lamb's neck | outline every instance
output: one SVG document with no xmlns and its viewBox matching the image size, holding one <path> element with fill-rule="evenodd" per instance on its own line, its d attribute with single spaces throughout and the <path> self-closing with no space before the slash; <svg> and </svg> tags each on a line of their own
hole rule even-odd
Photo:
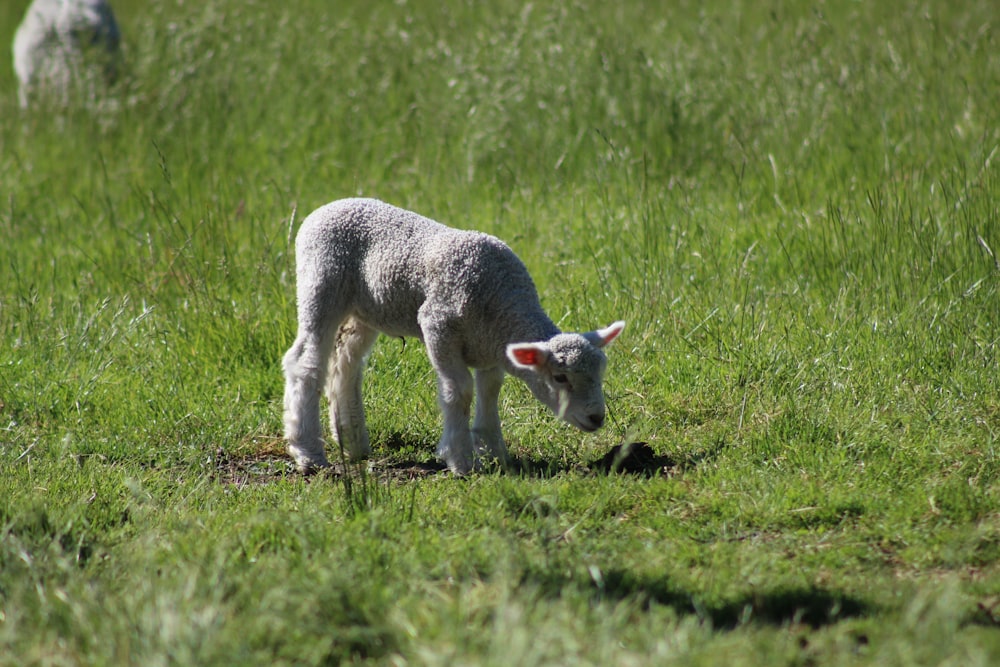
<svg viewBox="0 0 1000 667">
<path fill-rule="evenodd" d="M 507 343 L 537 342 L 546 341 L 561 332 L 543 310 L 539 309 L 511 318 L 505 336 Z"/>
</svg>

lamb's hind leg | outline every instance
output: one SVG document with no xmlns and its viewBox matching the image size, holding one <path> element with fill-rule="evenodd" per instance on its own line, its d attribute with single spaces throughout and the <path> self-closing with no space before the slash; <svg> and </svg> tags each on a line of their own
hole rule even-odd
<svg viewBox="0 0 1000 667">
<path fill-rule="evenodd" d="M 322 438 L 319 398 L 327 366 L 327 361 L 334 344 L 336 326 L 319 331 L 301 327 L 296 340 L 283 358 L 283 368 L 285 376 L 284 409 L 284 426 L 288 449 L 301 473 L 310 473 L 329 465 L 324 452 L 325 444 Z"/>
<path fill-rule="evenodd" d="M 332 272 L 323 273 L 315 265 L 315 258 L 307 252 L 298 257 L 297 276 L 297 308 L 298 330 L 296 339 L 282 360 L 285 377 L 284 410 L 284 426 L 288 449 L 301 472 L 309 473 L 329 465 L 326 457 L 320 415 L 320 396 L 325 382 L 330 356 L 333 350 L 339 325 L 345 319 L 346 309 L 341 303 L 346 299 L 326 277 Z"/>
<path fill-rule="evenodd" d="M 369 435 L 366 425 L 362 394 L 362 378 L 367 356 L 378 336 L 378 331 L 353 318 L 349 318 L 338 330 L 336 349 L 331 357 L 326 389 L 329 402 L 330 427 L 334 438 L 346 452 L 352 461 L 367 458 L 371 453 Z"/>
</svg>

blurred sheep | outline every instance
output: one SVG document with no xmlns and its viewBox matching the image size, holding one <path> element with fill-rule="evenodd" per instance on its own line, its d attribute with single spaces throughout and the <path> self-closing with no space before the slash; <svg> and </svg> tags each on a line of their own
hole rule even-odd
<svg viewBox="0 0 1000 667">
<path fill-rule="evenodd" d="M 105 0 L 34 0 L 27 10 L 14 38 L 13 47 L 13 60 L 15 72 L 19 82 L 19 98 L 21 106 L 25 109 L 34 98 L 42 97 L 65 105 L 73 92 L 83 93 L 89 99 L 96 94 L 96 85 L 112 83 L 117 75 L 120 46 L 120 31 L 111 8 Z"/>
</svg>

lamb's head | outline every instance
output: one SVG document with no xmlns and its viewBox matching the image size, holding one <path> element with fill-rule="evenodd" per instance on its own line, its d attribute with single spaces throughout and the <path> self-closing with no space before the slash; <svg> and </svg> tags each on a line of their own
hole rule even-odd
<svg viewBox="0 0 1000 667">
<path fill-rule="evenodd" d="M 602 348 L 611 343 L 624 330 L 625 322 L 618 321 L 605 328 L 583 334 L 561 333 L 543 342 L 514 343 L 507 346 L 507 355 L 517 375 L 524 380 L 536 398 L 551 409 L 559 418 L 584 431 L 595 431 L 604 424 L 606 410 L 602 387 L 602 382 L 607 360 Z"/>
</svg>

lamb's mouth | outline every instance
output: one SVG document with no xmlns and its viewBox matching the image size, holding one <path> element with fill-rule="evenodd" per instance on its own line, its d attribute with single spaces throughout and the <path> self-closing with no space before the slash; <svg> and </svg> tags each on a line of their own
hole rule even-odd
<svg viewBox="0 0 1000 667">
<path fill-rule="evenodd" d="M 572 425 L 582 431 L 590 433 L 599 430 L 601 426 L 588 421 L 586 422 L 575 416 L 571 416 L 567 421 Z"/>
</svg>

